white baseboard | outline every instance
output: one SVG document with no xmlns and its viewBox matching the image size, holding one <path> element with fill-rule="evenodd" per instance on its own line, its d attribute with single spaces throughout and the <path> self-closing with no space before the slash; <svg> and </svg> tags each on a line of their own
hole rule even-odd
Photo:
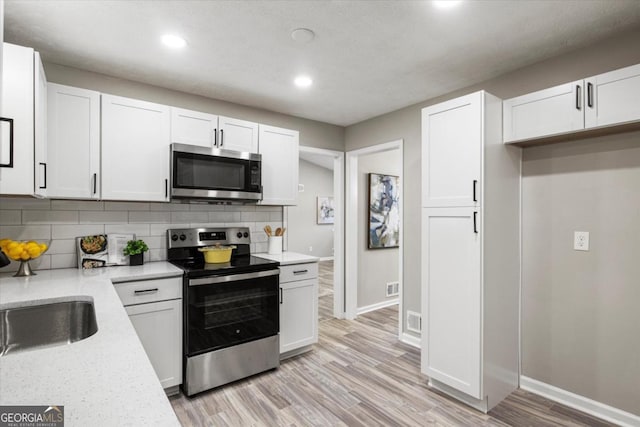
<svg viewBox="0 0 640 427">
<path fill-rule="evenodd" d="M 320 256 L 319 261 L 333 261 L 334 259 L 333 255 L 328 257 L 321 257 Z"/>
<path fill-rule="evenodd" d="M 572 408 L 576 409 L 591 415 L 616 424 L 626 427 L 635 427 L 640 426 L 640 416 L 635 415 L 594 400 L 587 398 L 525 376 L 520 376 L 520 389 L 537 394 Z"/>
<path fill-rule="evenodd" d="M 400 341 L 406 344 L 419 349 L 421 348 L 421 338 L 405 333 L 401 333 L 400 337 Z"/>
<path fill-rule="evenodd" d="M 358 308 L 356 314 L 359 315 L 369 312 L 395 305 L 399 304 L 399 300 L 398 298 L 394 298 L 394 299 L 389 300 L 367 306 L 362 307 Z"/>
</svg>

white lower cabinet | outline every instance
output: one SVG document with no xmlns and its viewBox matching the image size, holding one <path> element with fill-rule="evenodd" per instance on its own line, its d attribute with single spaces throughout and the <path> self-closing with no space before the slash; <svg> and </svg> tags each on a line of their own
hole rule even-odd
<svg viewBox="0 0 640 427">
<path fill-rule="evenodd" d="M 300 264 L 281 266 L 280 301 L 280 349 L 281 359 L 309 350 L 310 346 L 318 341 L 318 292 L 317 263 Z"/>
<path fill-rule="evenodd" d="M 182 381 L 182 277 L 161 279 L 123 282 L 114 284 L 132 323 L 155 371 L 164 389 L 180 385 Z"/>
</svg>

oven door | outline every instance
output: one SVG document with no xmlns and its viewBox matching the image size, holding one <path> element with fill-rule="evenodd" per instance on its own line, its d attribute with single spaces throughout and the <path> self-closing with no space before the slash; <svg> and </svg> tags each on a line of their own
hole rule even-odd
<svg viewBox="0 0 640 427">
<path fill-rule="evenodd" d="M 261 156 L 257 154 L 240 152 L 179 144 L 171 144 L 171 198 L 200 199 L 213 199 L 255 201 L 262 199 L 261 172 Z"/>
<path fill-rule="evenodd" d="M 279 330 L 279 269 L 266 271 L 193 279 L 189 279 L 187 289 L 188 296 L 185 301 L 185 348 L 186 356 L 190 357 L 207 352 L 278 334 Z"/>
</svg>

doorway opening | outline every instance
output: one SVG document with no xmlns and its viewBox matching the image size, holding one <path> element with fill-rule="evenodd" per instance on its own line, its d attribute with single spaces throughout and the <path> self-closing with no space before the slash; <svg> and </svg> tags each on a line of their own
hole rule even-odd
<svg viewBox="0 0 640 427">
<path fill-rule="evenodd" d="M 322 321 L 329 317 L 344 318 L 344 190 L 345 186 L 344 175 L 344 153 L 332 150 L 300 146 L 300 169 L 299 202 L 297 206 L 286 207 L 284 211 L 284 221 L 288 230 L 285 241 L 286 250 L 320 257 L 319 297 L 319 315 Z"/>
<path fill-rule="evenodd" d="M 345 205 L 345 284 L 344 289 L 345 315 L 346 319 L 355 319 L 357 315 L 372 309 L 382 308 L 392 304 L 398 304 L 398 338 L 402 337 L 403 305 L 403 246 L 404 242 L 402 218 L 403 210 L 402 180 L 403 172 L 403 139 L 346 152 L 346 171 L 345 176 L 347 183 Z M 363 175 L 361 167 L 367 157 L 380 154 L 384 157 L 386 153 L 390 158 L 392 154 L 397 154 L 399 164 L 397 168 L 400 179 L 397 191 L 399 215 L 399 244 L 397 250 L 381 251 L 367 249 L 364 242 L 368 231 L 368 215 L 362 215 L 363 203 L 366 203 L 368 213 L 368 194 L 362 194 L 368 188 L 361 186 Z M 388 297 L 375 304 L 368 303 L 358 304 L 358 291 L 363 285 L 362 280 L 366 275 L 359 263 L 366 253 L 381 252 L 388 260 L 397 261 L 397 300 Z M 380 291 L 376 283 L 376 292 Z M 384 170 L 378 171 L 387 174 Z M 384 282 L 383 286 L 389 285 Z"/>
</svg>

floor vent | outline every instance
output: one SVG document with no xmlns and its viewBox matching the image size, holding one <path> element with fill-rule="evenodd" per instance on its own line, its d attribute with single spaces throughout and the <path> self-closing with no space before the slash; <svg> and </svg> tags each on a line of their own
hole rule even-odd
<svg viewBox="0 0 640 427">
<path fill-rule="evenodd" d="M 407 312 L 407 324 L 406 326 L 408 331 L 419 333 L 421 333 L 421 314 L 416 312 L 408 311 Z"/>
<path fill-rule="evenodd" d="M 395 296 L 399 295 L 399 282 L 390 282 L 386 284 L 386 297 Z"/>
</svg>

